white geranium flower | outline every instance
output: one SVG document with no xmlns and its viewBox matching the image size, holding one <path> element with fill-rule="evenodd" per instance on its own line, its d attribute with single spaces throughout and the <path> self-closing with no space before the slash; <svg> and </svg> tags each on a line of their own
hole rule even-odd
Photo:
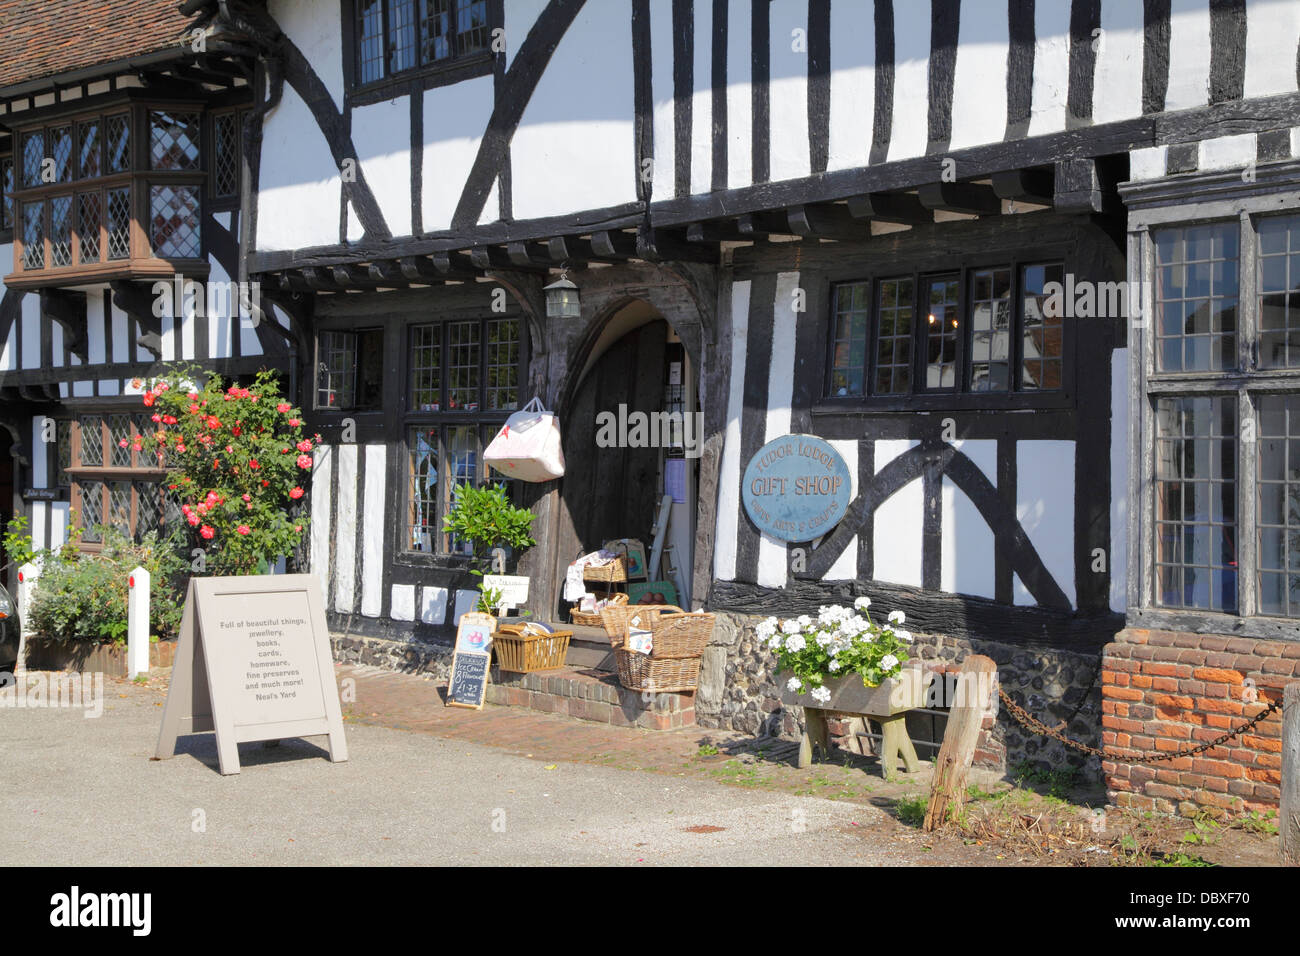
<svg viewBox="0 0 1300 956">
<path fill-rule="evenodd" d="M 772 637 L 776 632 L 778 625 L 776 617 L 769 617 L 757 625 L 756 630 L 756 635 L 759 640 L 766 641 Z"/>
<path fill-rule="evenodd" d="M 840 671 L 841 666 L 840 662 L 834 659 L 829 663 L 828 668 L 832 673 Z"/>
<path fill-rule="evenodd" d="M 785 649 L 790 652 L 797 653 L 805 649 L 806 645 L 806 640 L 802 635 L 794 634 L 787 637 L 785 641 Z"/>
<path fill-rule="evenodd" d="M 880 663 L 882 671 L 888 671 L 898 666 L 899 662 L 898 658 L 891 654 L 887 654 L 882 659 Z"/>
<path fill-rule="evenodd" d="M 826 632 L 818 632 L 815 638 L 816 643 L 821 647 L 825 647 L 831 643 L 832 638 L 830 634 Z"/>
<path fill-rule="evenodd" d="M 895 636 L 900 640 L 906 643 L 913 643 L 913 637 L 909 631 L 903 630 L 899 630 L 895 632 Z"/>
<path fill-rule="evenodd" d="M 791 692 L 797 692 L 801 686 L 801 681 L 796 677 L 791 677 L 787 682 L 786 689 Z"/>
<path fill-rule="evenodd" d="M 870 607 L 872 602 L 869 597 L 863 596 L 854 600 L 854 607 L 859 610 L 863 610 Z"/>
<path fill-rule="evenodd" d="M 827 688 L 818 686 L 811 691 L 811 695 L 813 699 L 821 703 L 829 702 L 831 696 L 830 692 Z"/>
<path fill-rule="evenodd" d="M 902 624 L 905 622 L 905 613 L 900 610 L 893 610 L 888 616 L 889 623 Z"/>
<path fill-rule="evenodd" d="M 801 628 L 797 620 L 792 619 L 788 619 L 781 624 L 781 631 L 787 635 L 800 634 Z"/>
<path fill-rule="evenodd" d="M 806 615 L 801 615 L 796 619 L 801 628 L 807 629 L 811 627 L 813 623 L 811 617 L 805 614 Z"/>
</svg>

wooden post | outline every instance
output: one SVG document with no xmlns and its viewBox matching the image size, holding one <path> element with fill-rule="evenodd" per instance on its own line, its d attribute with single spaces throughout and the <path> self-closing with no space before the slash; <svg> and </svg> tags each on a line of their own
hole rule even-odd
<svg viewBox="0 0 1300 956">
<path fill-rule="evenodd" d="M 984 655 L 971 655 L 964 660 L 958 680 L 957 698 L 950 713 L 943 741 L 935 763 L 930 799 L 923 825 L 924 830 L 933 831 L 945 821 L 950 806 L 954 814 L 960 811 L 965 799 L 966 782 L 971 766 L 985 708 L 988 702 L 983 691 L 992 686 L 992 676 L 996 670 L 995 662 Z"/>
<path fill-rule="evenodd" d="M 151 576 L 147 570 L 138 567 L 128 573 L 128 618 L 127 677 L 132 680 L 139 674 L 149 672 L 150 644 L 149 640 Z"/>
<path fill-rule="evenodd" d="M 1284 698 L 1282 740 L 1281 802 L 1279 820 L 1281 862 L 1285 865 L 1300 866 L 1300 682 L 1292 682 L 1284 688 Z"/>
<path fill-rule="evenodd" d="M 22 674 L 26 672 L 26 638 L 32 634 L 29 615 L 39 570 L 38 566 L 27 562 L 18 569 L 17 607 L 19 618 L 19 644 L 15 666 L 15 675 Z"/>
</svg>

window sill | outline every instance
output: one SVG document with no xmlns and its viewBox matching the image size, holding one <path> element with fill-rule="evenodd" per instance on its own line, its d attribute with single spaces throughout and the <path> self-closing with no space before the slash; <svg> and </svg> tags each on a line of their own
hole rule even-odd
<svg viewBox="0 0 1300 956">
<path fill-rule="evenodd" d="M 495 55 L 490 51 L 482 51 L 452 61 L 421 66 L 362 85 L 358 84 L 347 95 L 348 104 L 353 107 L 373 104 L 407 95 L 415 88 L 425 90 L 491 74 L 493 70 Z"/>
<path fill-rule="evenodd" d="M 116 260 L 88 265 L 80 265 L 16 271 L 3 278 L 4 286 L 14 289 L 33 289 L 70 286 L 119 280 L 168 280 L 177 274 L 188 277 L 206 277 L 211 269 L 207 259 L 166 259 L 150 257 L 144 258 Z"/>
<path fill-rule="evenodd" d="M 1128 627 L 1265 640 L 1293 642 L 1300 641 L 1300 620 L 1259 615 L 1246 617 L 1215 611 L 1158 607 L 1129 609 L 1127 616 Z"/>
</svg>

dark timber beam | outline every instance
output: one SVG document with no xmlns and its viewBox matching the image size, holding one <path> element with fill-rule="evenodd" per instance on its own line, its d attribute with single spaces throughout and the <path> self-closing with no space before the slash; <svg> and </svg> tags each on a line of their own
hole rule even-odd
<svg viewBox="0 0 1300 956">
<path fill-rule="evenodd" d="M 83 363 L 87 361 L 88 332 L 87 330 L 86 297 L 85 293 L 48 288 L 40 290 L 40 303 L 42 316 L 58 323 L 63 329 L 65 341 L 71 352 L 79 358 Z"/>
<path fill-rule="evenodd" d="M 910 225 L 932 224 L 934 219 L 932 210 L 924 206 L 915 195 L 908 193 L 873 193 L 849 198 L 847 205 L 851 215 L 860 218 L 876 219 L 887 222 Z"/>
<path fill-rule="evenodd" d="M 530 269 L 540 267 L 548 267 L 555 263 L 547 245 L 537 242 L 521 242 L 507 242 L 506 252 L 511 264 L 519 268 Z"/>
<path fill-rule="evenodd" d="M 300 273 L 302 278 L 310 289 L 318 291 L 338 291 L 339 287 L 332 273 L 322 268 L 308 266 L 301 269 Z"/>
<path fill-rule="evenodd" d="M 734 222 L 720 221 L 694 223 L 689 225 L 686 230 L 686 241 L 693 243 L 715 243 L 725 241 L 751 241 L 755 237 L 742 234 Z"/>
<path fill-rule="evenodd" d="M 1055 190 L 1054 203 L 1056 211 L 1066 213 L 1098 213 L 1106 209 L 1108 205 L 1095 160 L 1090 158 L 1057 161 L 1055 168 Z"/>
<path fill-rule="evenodd" d="M 737 220 L 737 228 L 741 234 L 747 238 L 761 238 L 773 234 L 794 235 L 784 217 L 772 213 L 757 212 L 741 215 Z"/>
<path fill-rule="evenodd" d="M 470 259 L 475 268 L 483 270 L 497 268 L 508 268 L 513 265 L 512 261 L 506 250 L 498 246 L 475 246 L 470 251 Z"/>
<path fill-rule="evenodd" d="M 478 274 L 474 264 L 469 256 L 460 252 L 445 252 L 433 252 L 430 257 L 436 269 L 444 278 L 465 279 L 471 279 L 476 278 Z"/>
<path fill-rule="evenodd" d="M 716 265 L 719 260 L 719 250 L 717 246 L 683 242 L 664 230 L 643 229 L 637 239 L 637 253 L 640 258 L 650 262 L 667 261 L 685 261 L 698 262 Z"/>
<path fill-rule="evenodd" d="M 437 269 L 429 258 L 421 256 L 401 257 L 398 262 L 401 273 L 408 280 L 414 282 L 439 282 L 444 276 Z"/>
<path fill-rule="evenodd" d="M 786 211 L 786 219 L 791 233 L 807 238 L 824 238 L 842 240 L 860 240 L 870 237 L 870 228 L 852 215 L 847 205 L 827 204 L 796 205 Z"/>
<path fill-rule="evenodd" d="M 367 270 L 370 279 L 384 287 L 400 287 L 406 285 L 406 279 L 398 264 L 391 260 L 381 260 L 370 263 Z"/>
<path fill-rule="evenodd" d="M 604 231 L 593 233 L 590 244 L 596 256 L 605 259 L 619 260 L 637 257 L 637 237 L 620 231 Z"/>
<path fill-rule="evenodd" d="M 991 186 L 971 183 L 950 183 L 940 182 L 924 184 L 918 188 L 918 196 L 922 205 L 930 209 L 977 215 L 993 215 L 1001 212 L 1001 201 Z"/>
<path fill-rule="evenodd" d="M 1054 177 L 1050 172 L 1039 170 L 1016 170 L 996 173 L 991 178 L 994 192 L 1001 199 L 1049 206 L 1053 204 L 1054 188 Z"/>
<path fill-rule="evenodd" d="M 161 359 L 161 319 L 153 314 L 153 296 L 150 287 L 125 280 L 118 280 L 110 283 L 113 304 L 120 308 L 138 323 L 142 331 L 141 335 L 137 337 L 137 344 L 152 353 L 156 359 Z"/>
<path fill-rule="evenodd" d="M 553 259 L 561 264 L 578 264 L 590 261 L 597 257 L 590 241 L 575 237 L 556 237 L 548 240 L 547 246 Z"/>
</svg>

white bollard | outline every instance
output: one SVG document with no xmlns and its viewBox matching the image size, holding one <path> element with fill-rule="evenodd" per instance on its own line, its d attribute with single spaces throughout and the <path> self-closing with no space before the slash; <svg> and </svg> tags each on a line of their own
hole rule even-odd
<svg viewBox="0 0 1300 956">
<path fill-rule="evenodd" d="M 26 639 L 32 632 L 29 620 L 29 612 L 39 571 L 38 566 L 28 563 L 21 566 L 18 571 L 18 582 L 17 601 L 20 627 L 19 646 L 15 669 L 16 673 L 23 673 L 26 669 Z"/>
<path fill-rule="evenodd" d="M 127 677 L 132 679 L 141 673 L 147 673 L 150 668 L 149 654 L 150 592 L 151 576 L 144 568 L 138 567 L 130 572 L 128 580 L 128 622 Z"/>
</svg>

